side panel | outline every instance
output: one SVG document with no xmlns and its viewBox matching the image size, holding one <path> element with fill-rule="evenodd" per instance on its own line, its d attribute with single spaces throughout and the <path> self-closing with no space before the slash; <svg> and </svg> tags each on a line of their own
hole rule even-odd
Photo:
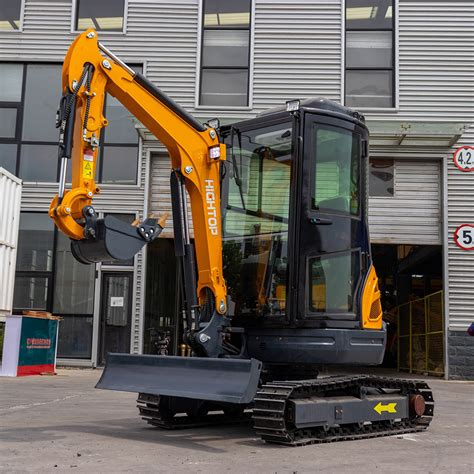
<svg viewBox="0 0 474 474">
<path fill-rule="evenodd" d="M 309 399 L 292 400 L 294 415 L 295 426 L 299 428 L 328 425 L 331 426 L 336 424 L 340 425 L 352 423 L 357 423 L 361 420 L 375 422 L 405 418 L 409 416 L 408 397 L 399 395 L 380 395 L 376 396 L 369 396 L 363 399 L 352 397 L 340 397 L 320 398 L 316 397 Z"/>
<path fill-rule="evenodd" d="M 265 363 L 284 364 L 339 364 L 362 365 L 379 365 L 382 361 L 385 347 L 386 335 L 385 330 L 337 329 L 324 329 L 302 328 L 290 329 L 249 329 L 248 348 L 249 355 Z"/>
</svg>

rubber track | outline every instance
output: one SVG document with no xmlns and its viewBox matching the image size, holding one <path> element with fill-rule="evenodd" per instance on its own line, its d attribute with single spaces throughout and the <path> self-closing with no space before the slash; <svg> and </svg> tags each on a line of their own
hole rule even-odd
<svg viewBox="0 0 474 474">
<path fill-rule="evenodd" d="M 432 420 L 434 409 L 434 402 L 431 390 L 425 382 L 416 380 L 397 379 L 364 375 L 360 376 L 339 376 L 320 379 L 299 381 L 276 381 L 266 384 L 258 391 L 254 400 L 253 418 L 256 431 L 265 442 L 294 446 L 378 437 L 416 432 L 426 430 Z M 325 430 L 321 427 L 300 429 L 292 428 L 290 421 L 286 419 L 286 408 L 288 400 L 294 398 L 304 398 L 314 396 L 330 396 L 331 392 L 341 393 L 345 391 L 353 393 L 361 387 L 365 387 L 396 390 L 403 394 L 420 394 L 424 397 L 426 406 L 424 415 L 420 417 L 412 417 L 394 423 L 382 422 L 360 425 L 354 424 L 335 427 Z"/>
<path fill-rule="evenodd" d="M 223 413 L 212 413 L 198 417 L 190 417 L 184 414 L 172 417 L 164 417 L 159 408 L 159 396 L 144 394 L 139 394 L 137 401 L 137 406 L 140 415 L 144 421 L 153 426 L 169 430 L 201 427 L 217 425 L 238 424 L 249 423 L 251 420 L 251 413 L 247 412 L 236 415 L 227 415 Z"/>
</svg>

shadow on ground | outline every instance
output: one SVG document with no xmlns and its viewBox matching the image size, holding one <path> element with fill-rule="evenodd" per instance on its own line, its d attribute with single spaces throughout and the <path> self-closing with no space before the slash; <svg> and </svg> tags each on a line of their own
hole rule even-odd
<svg viewBox="0 0 474 474">
<path fill-rule="evenodd" d="M 167 430 L 145 426 L 137 428 L 137 418 L 124 418 L 113 420 L 103 420 L 93 423 L 56 424 L 52 426 L 42 426 L 6 428 L 0 429 L 0 441 L 6 443 L 30 443 L 38 440 L 45 441 L 52 441 L 61 440 L 73 433 L 79 433 L 144 443 L 156 444 L 156 443 L 212 453 L 224 453 L 225 449 L 213 447 L 214 442 L 235 442 L 242 445 L 270 449 L 278 449 L 277 445 L 270 445 L 263 442 L 254 435 L 252 426 L 250 422 L 237 426 L 210 426 L 200 429 L 187 429 Z"/>
</svg>

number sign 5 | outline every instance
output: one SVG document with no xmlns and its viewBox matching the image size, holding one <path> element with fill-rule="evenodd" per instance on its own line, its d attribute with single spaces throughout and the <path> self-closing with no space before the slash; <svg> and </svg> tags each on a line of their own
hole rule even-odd
<svg viewBox="0 0 474 474">
<path fill-rule="evenodd" d="M 454 235 L 454 240 L 457 246 L 464 250 L 474 250 L 474 225 L 468 224 L 462 224 L 455 230 Z"/>
<path fill-rule="evenodd" d="M 462 146 L 455 151 L 453 158 L 455 166 L 460 170 L 464 172 L 474 171 L 474 146 Z"/>
</svg>

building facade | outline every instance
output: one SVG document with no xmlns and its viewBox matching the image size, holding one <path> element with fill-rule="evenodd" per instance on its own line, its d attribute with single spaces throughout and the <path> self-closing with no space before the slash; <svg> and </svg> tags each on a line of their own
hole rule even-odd
<svg viewBox="0 0 474 474">
<path fill-rule="evenodd" d="M 159 240 L 125 264 L 87 267 L 74 263 L 64 238 L 55 231 L 46 214 L 52 196 L 56 193 L 58 169 L 54 117 L 60 92 L 60 63 L 77 32 L 92 26 L 99 30 L 101 42 L 143 74 L 201 121 L 218 116 L 223 124 L 245 119 L 292 99 L 324 97 L 362 111 L 370 130 L 370 226 L 374 257 L 388 311 L 395 307 L 403 320 L 407 302 L 411 310 L 422 303 L 436 321 L 437 327 L 425 315 L 423 338 L 400 346 L 412 363 L 418 351 L 442 351 L 428 372 L 443 373 L 448 377 L 473 378 L 474 339 L 467 335 L 467 328 L 474 320 L 474 255 L 467 230 L 464 244 L 453 236 L 462 224 L 474 225 L 474 171 L 462 170 L 453 162 L 453 151 L 462 146 L 474 146 L 474 11 L 471 0 L 448 1 L 444 0 L 177 0 L 171 4 L 157 0 L 9 0 L 8 7 L 0 6 L 0 109 L 1 115 L 0 164 L 22 178 L 24 185 L 15 296 L 15 310 L 44 309 L 63 316 L 58 354 L 64 362 L 100 365 L 107 350 L 152 352 L 157 331 L 171 332 L 174 350 L 178 352 L 180 280 L 173 251 L 171 222 Z M 165 148 L 111 97 L 107 98 L 105 114 L 111 124 L 104 134 L 98 178 L 102 191 L 94 203 L 99 212 L 118 214 L 125 220 L 170 210 L 169 177 L 170 165 Z M 410 320 L 408 331 L 412 335 L 421 329 Z"/>
</svg>

